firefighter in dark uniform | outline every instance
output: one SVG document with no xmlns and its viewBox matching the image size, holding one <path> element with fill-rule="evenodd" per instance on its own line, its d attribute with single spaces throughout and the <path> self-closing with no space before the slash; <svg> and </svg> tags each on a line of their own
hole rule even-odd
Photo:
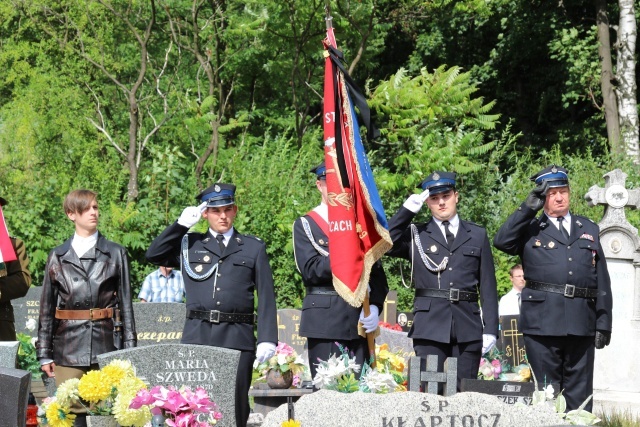
<svg viewBox="0 0 640 427">
<path fill-rule="evenodd" d="M 4 263 L 0 261 L 0 341 L 16 341 L 16 334 L 14 320 L 14 314 L 11 300 L 24 297 L 27 293 L 31 283 L 31 276 L 28 269 L 29 259 L 26 253 L 26 249 L 23 241 L 17 238 L 10 237 L 10 240 L 16 254 L 17 260 Z M 0 206 L 4 206 L 8 203 L 4 198 L 0 197 Z"/>
<path fill-rule="evenodd" d="M 519 327 L 524 336 L 527 356 L 538 382 L 557 383 L 566 399 L 568 410 L 577 409 L 593 392 L 594 348 L 601 348 L 609 344 L 612 324 L 612 298 L 609 274 L 599 237 L 599 227 L 587 218 L 569 213 L 570 191 L 567 170 L 552 164 L 532 177 L 537 186 L 502 226 L 494 238 L 494 246 L 508 254 L 521 256 L 526 283 L 521 295 L 521 315 Z M 545 212 L 536 219 L 536 213 L 543 208 Z M 591 400 L 584 409 L 591 411 Z"/>
<path fill-rule="evenodd" d="M 390 234 L 394 245 L 387 255 L 408 259 L 412 265 L 412 274 L 415 279 L 414 322 L 409 332 L 417 356 L 425 358 L 429 355 L 437 355 L 439 371 L 443 370 L 445 357 L 457 357 L 458 391 L 463 378 L 476 379 L 481 355 L 489 351 L 495 343 L 498 332 L 498 311 L 497 288 L 491 247 L 485 229 L 471 222 L 461 220 L 456 212 L 459 194 L 456 190 L 456 173 L 437 171 L 428 176 L 419 186 L 424 190 L 422 194 L 412 194 L 389 222 Z M 412 224 L 412 220 L 426 201 L 433 217 L 426 223 Z"/>
<path fill-rule="evenodd" d="M 318 360 L 328 360 L 332 354 L 341 355 L 336 342 L 345 347 L 356 357 L 356 363 L 362 365 L 365 361 L 369 362 L 369 353 L 364 333 L 373 333 L 378 328 L 378 316 L 382 309 L 388 290 L 386 276 L 380 262 L 375 263 L 370 273 L 370 315 L 365 318 L 363 309 L 350 306 L 334 289 L 332 283 L 332 275 L 328 250 L 328 215 L 326 173 L 326 168 L 324 162 L 310 171 L 316 174 L 316 185 L 321 194 L 322 199 L 321 204 L 304 216 L 297 219 L 294 223 L 293 232 L 294 254 L 296 265 L 301 274 L 306 290 L 301 317 L 300 335 L 307 337 L 310 368 L 312 377 L 315 377 Z M 362 327 L 357 326 L 360 320 Z"/>
<path fill-rule="evenodd" d="M 203 203 L 197 207 L 187 207 L 176 222 L 166 228 L 152 243 L 146 254 L 148 260 L 157 265 L 181 268 L 185 287 L 187 315 L 181 343 L 217 346 L 241 351 L 236 383 L 236 421 L 238 426 L 246 426 L 250 410 L 248 397 L 254 357 L 261 362 L 271 357 L 275 352 L 277 340 L 277 318 L 273 279 L 264 242 L 256 237 L 240 233 L 232 227 L 238 209 L 235 203 L 235 185 L 219 183 L 211 186 L 198 195 L 197 199 Z M 206 233 L 188 233 L 189 229 L 197 223 L 202 216 L 208 221 L 209 229 Z M 258 293 L 257 318 L 257 351 L 254 333 L 254 291 Z"/>
</svg>

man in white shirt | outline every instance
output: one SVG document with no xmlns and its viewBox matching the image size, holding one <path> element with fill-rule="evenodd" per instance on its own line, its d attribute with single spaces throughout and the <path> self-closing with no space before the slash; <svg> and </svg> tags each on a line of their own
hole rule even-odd
<svg viewBox="0 0 640 427">
<path fill-rule="evenodd" d="M 509 273 L 512 284 L 512 289 L 500 299 L 499 306 L 499 316 L 514 315 L 520 315 L 521 293 L 525 285 L 524 273 L 521 264 L 516 264 L 510 269 Z"/>
</svg>

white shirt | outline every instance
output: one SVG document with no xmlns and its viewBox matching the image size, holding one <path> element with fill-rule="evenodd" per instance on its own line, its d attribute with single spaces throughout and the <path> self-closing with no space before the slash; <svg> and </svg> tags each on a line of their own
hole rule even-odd
<svg viewBox="0 0 640 427">
<path fill-rule="evenodd" d="M 563 218 L 562 224 L 565 229 L 566 230 L 568 235 L 570 235 L 571 229 L 571 215 L 569 211 Z M 560 223 L 557 219 L 557 217 L 552 217 L 547 214 L 547 216 L 552 224 L 559 230 L 559 227 Z"/>
<path fill-rule="evenodd" d="M 453 218 L 449 219 L 449 229 L 454 236 L 455 238 L 457 235 L 460 223 L 459 216 L 456 214 Z M 442 225 L 442 221 L 434 217 L 434 220 L 440 229 L 446 241 L 446 234 L 445 227 L 446 226 Z"/>
<path fill-rule="evenodd" d="M 226 247 L 233 234 L 235 228 L 231 227 L 228 231 L 222 234 L 224 238 L 223 237 L 223 242 L 225 246 Z M 218 234 L 221 234 L 214 231 L 210 228 L 209 227 L 209 232 L 215 237 L 213 238 L 217 238 Z"/>
<path fill-rule="evenodd" d="M 499 302 L 499 316 L 512 315 L 520 315 L 520 308 L 518 295 L 522 292 L 512 288 L 509 292 L 502 297 Z"/>
<path fill-rule="evenodd" d="M 90 236 L 86 237 L 82 237 L 77 234 L 74 234 L 71 244 L 72 247 L 80 259 L 88 250 L 89 250 L 96 245 L 98 236 L 98 232 L 96 232 Z"/>
<path fill-rule="evenodd" d="M 313 210 L 315 212 L 319 215 L 328 223 L 328 207 L 329 206 L 324 203 L 319 204 L 321 205 L 316 206 Z"/>
</svg>

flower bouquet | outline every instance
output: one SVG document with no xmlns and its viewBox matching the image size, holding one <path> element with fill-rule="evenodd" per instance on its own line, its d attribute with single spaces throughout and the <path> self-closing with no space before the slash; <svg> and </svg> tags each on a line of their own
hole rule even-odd
<svg viewBox="0 0 640 427">
<path fill-rule="evenodd" d="M 37 360 L 35 345 L 36 337 L 31 337 L 29 334 L 17 333 L 16 335 L 19 342 L 18 355 L 17 353 L 18 364 L 18 368 L 24 370 L 31 372 L 33 378 L 41 378 L 42 373 L 40 364 L 38 358 Z M 35 331 L 37 324 L 36 319 L 29 319 L 26 323 L 26 329 L 29 331 Z"/>
<path fill-rule="evenodd" d="M 130 406 L 131 410 L 140 410 L 146 407 L 154 416 L 161 416 L 165 418 L 166 425 L 174 427 L 204 427 L 214 425 L 221 419 L 222 415 L 217 406 L 210 398 L 206 390 L 200 387 L 193 391 L 188 387 L 177 389 L 173 387 L 155 386 L 151 390 L 141 389 L 131 401 Z"/>
<path fill-rule="evenodd" d="M 140 390 L 146 389 L 145 383 L 135 376 L 133 367 L 129 361 L 115 359 L 102 369 L 85 373 L 80 379 L 70 379 L 60 384 L 54 397 L 45 399 L 39 411 L 40 421 L 42 425 L 54 427 L 72 427 L 76 416 L 69 411 L 72 404 L 79 401 L 86 408 L 89 415 L 112 415 L 120 425 L 142 427 L 151 419 L 151 414 L 148 408 L 134 409 L 129 409 L 129 403 Z"/>
<path fill-rule="evenodd" d="M 379 348 L 378 353 L 380 358 L 376 368 L 371 368 L 366 362 L 363 367 L 355 362 L 355 357 L 350 357 L 346 348 L 338 345 L 341 351 L 339 356 L 333 355 L 326 361 L 320 361 L 313 382 L 316 387 L 348 393 L 359 391 L 370 393 L 387 393 L 397 391 L 406 391 L 406 387 L 399 385 L 406 382 L 404 374 L 404 360 L 399 354 L 390 352 L 388 346 Z M 360 378 L 355 377 L 363 368 Z"/>
<path fill-rule="evenodd" d="M 479 369 L 477 378 L 483 380 L 500 380 L 502 381 L 507 380 L 505 373 L 508 367 L 503 365 L 501 352 L 494 347 L 480 359 Z"/>
<path fill-rule="evenodd" d="M 261 375 L 268 376 L 270 371 L 275 372 L 286 378 L 291 377 L 292 385 L 296 386 L 300 384 L 300 376 L 307 368 L 301 356 L 297 354 L 295 350 L 287 344 L 282 342 L 278 342 L 275 353 L 271 358 L 261 363 L 256 360 L 254 363 L 254 369 L 258 371 Z"/>
<path fill-rule="evenodd" d="M 390 373 L 393 377 L 397 385 L 396 389 L 393 391 L 407 391 L 407 376 L 405 359 L 405 355 L 401 350 L 393 351 L 390 350 L 387 343 L 380 345 L 376 345 L 376 360 L 377 364 L 376 369 L 380 371 L 384 371 Z"/>
</svg>

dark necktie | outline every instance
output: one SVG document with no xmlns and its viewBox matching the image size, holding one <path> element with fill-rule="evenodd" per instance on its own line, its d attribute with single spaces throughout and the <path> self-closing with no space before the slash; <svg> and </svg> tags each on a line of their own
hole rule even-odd
<svg viewBox="0 0 640 427">
<path fill-rule="evenodd" d="M 445 228 L 445 235 L 449 249 L 452 245 L 455 238 L 449 227 L 450 224 L 449 221 L 442 221 L 442 223 Z"/>
<path fill-rule="evenodd" d="M 222 234 L 218 234 L 216 237 L 216 239 L 218 242 L 220 248 L 220 252 L 221 254 L 225 252 L 224 251 L 226 247 L 224 243 L 224 237 Z"/>
<path fill-rule="evenodd" d="M 517 292 L 517 297 L 519 309 L 521 308 L 521 292 Z"/>
<path fill-rule="evenodd" d="M 561 216 L 557 218 L 559 224 L 559 228 L 564 238 L 568 241 L 569 239 L 569 234 L 563 224 L 564 219 L 565 218 Z"/>
</svg>

